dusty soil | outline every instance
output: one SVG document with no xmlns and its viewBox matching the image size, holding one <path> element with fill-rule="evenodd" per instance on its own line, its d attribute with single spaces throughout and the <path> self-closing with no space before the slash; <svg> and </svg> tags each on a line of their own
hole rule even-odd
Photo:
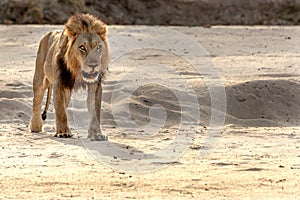
<svg viewBox="0 0 300 200">
<path fill-rule="evenodd" d="M 190 124 L 183 130 L 187 137 L 193 136 L 191 145 L 177 160 L 171 161 L 159 159 L 153 163 L 151 159 L 121 159 L 117 152 L 112 151 L 106 142 L 91 142 L 86 139 L 86 129 L 81 130 L 80 122 L 85 125 L 84 121 L 76 121 L 76 116 L 85 116 L 84 105 L 81 101 L 82 93 L 76 93 L 69 111 L 70 123 L 75 136 L 71 139 L 54 138 L 55 128 L 53 103 L 51 104 L 48 118 L 45 122 L 43 133 L 33 134 L 28 131 L 28 125 L 31 113 L 32 97 L 32 81 L 35 59 L 38 43 L 42 35 L 51 30 L 63 29 L 63 26 L 4 26 L 0 27 L 0 137 L 1 143 L 0 166 L 0 199 L 128 199 L 246 199 L 297 199 L 300 194 L 300 146 L 299 111 L 300 107 L 299 76 L 300 50 L 299 27 L 221 27 L 203 28 L 171 27 L 170 31 L 176 31 L 183 33 L 203 46 L 208 52 L 211 60 L 223 80 L 227 103 L 226 120 L 222 134 L 209 135 L 212 101 L 203 80 L 211 75 L 200 74 L 185 60 L 160 48 L 132 51 L 120 57 L 116 57 L 126 46 L 117 35 L 123 33 L 129 46 L 132 38 L 137 37 L 141 43 L 152 37 L 149 31 L 152 27 L 110 26 L 110 37 L 113 61 L 104 88 L 102 130 L 117 147 L 132 154 L 155 152 L 174 139 L 180 124 L 178 111 L 186 107 L 197 108 L 193 103 L 182 104 L 171 93 L 175 91 L 184 95 L 187 88 L 175 85 L 184 79 L 194 90 L 200 106 L 201 124 Z M 121 129 L 116 125 L 111 108 L 110 96 L 115 92 L 120 95 L 115 102 L 116 112 L 123 111 L 121 105 L 128 100 L 123 97 L 136 82 L 142 83 L 141 75 L 152 78 L 157 84 L 147 84 L 135 91 L 129 102 L 131 118 L 121 117 L 126 122 L 133 119 L 142 128 L 147 124 L 151 105 L 159 104 L 165 107 L 167 113 L 166 124 L 161 131 L 149 137 L 142 131 Z M 172 46 L 178 42 L 187 49 L 182 53 L 192 61 L 198 60 L 187 45 L 187 38 L 179 40 L 173 32 L 172 37 L 157 34 L 155 38 L 157 47 Z M 130 79 L 133 67 L 147 66 L 154 63 L 175 68 L 176 73 L 165 73 L 161 71 L 155 76 L 149 72 L 137 70 L 134 74 L 136 80 Z M 104 149 L 102 153 L 114 156 L 101 160 L 96 152 L 97 148 Z M 156 168 L 150 171 L 140 170 L 144 166 Z M 178 141 L 178 148 L 184 145 L 184 141 Z M 172 85 L 166 88 L 161 86 L 168 83 Z M 138 161 L 144 165 L 135 165 Z M 169 37 L 168 41 L 160 40 Z M 123 166 L 121 171 L 117 166 Z M 202 55 L 202 59 L 208 58 Z"/>
<path fill-rule="evenodd" d="M 109 24 L 134 25 L 178 25 L 189 26 L 230 25 L 294 25 L 300 23 L 300 17 L 299 12 L 300 8 L 300 4 L 298 0 L 267 0 L 263 1 L 257 0 L 250 1 L 246 0 L 174 0 L 153 0 L 149 1 L 137 0 L 129 0 L 119 1 L 103 0 L 99 1 L 93 0 L 56 0 L 58 1 L 46 0 L 41 1 L 33 0 L 26 0 L 22 1 L 12 0 L 2 0 L 0 3 L 0 23 L 14 24 L 64 24 L 67 18 L 76 13 L 83 12 L 87 12 L 100 17 Z"/>
</svg>

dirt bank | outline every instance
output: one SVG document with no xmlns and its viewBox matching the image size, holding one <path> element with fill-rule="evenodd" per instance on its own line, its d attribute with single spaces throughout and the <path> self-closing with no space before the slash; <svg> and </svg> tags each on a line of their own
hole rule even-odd
<svg viewBox="0 0 300 200">
<path fill-rule="evenodd" d="M 80 12 L 88 12 L 104 19 L 108 24 L 141 25 L 184 25 L 188 26 L 207 25 L 273 25 L 292 25 L 300 23 L 300 17 L 299 12 L 300 8 L 300 4 L 299 0 L 267 0 L 263 1 L 257 0 L 253 1 L 243 0 L 182 0 L 153 0 L 149 1 L 137 0 L 126 0 L 122 1 L 110 0 L 103 0 L 99 1 L 93 0 L 46 0 L 44 1 L 30 0 L 19 1 L 15 0 L 4 0 L 0 2 L 0 23 L 15 24 L 27 24 L 31 23 L 38 24 L 63 24 L 70 15 Z"/>
</svg>

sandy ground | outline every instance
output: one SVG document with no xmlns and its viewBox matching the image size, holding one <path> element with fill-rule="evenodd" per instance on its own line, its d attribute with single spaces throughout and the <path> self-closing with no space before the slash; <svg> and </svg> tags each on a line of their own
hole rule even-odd
<svg viewBox="0 0 300 200">
<path fill-rule="evenodd" d="M 217 27 L 207 28 L 170 27 L 169 35 L 164 35 L 164 27 L 155 27 L 155 36 L 152 27 L 110 26 L 110 35 L 112 54 L 112 62 L 110 72 L 105 82 L 103 97 L 102 131 L 110 137 L 110 142 L 91 142 L 85 139 L 88 120 L 84 105 L 85 91 L 75 92 L 69 111 L 71 128 L 75 136 L 71 139 L 54 138 L 55 128 L 53 103 L 51 103 L 48 118 L 44 124 L 44 133 L 32 134 L 28 130 L 32 101 L 32 79 L 34 71 L 34 63 L 39 40 L 47 31 L 61 29 L 63 26 L 31 26 L 0 26 L 0 137 L 1 143 L 0 166 L 0 199 L 193 199 L 299 199 L 300 191 L 300 86 L 300 56 L 299 27 Z M 213 101 L 210 88 L 220 88 L 226 91 L 226 109 L 226 119 L 221 133 L 209 133 L 213 124 L 210 120 L 213 112 L 224 113 L 218 101 Z M 190 44 L 192 40 L 196 41 L 211 55 L 197 54 Z M 149 42 L 154 48 L 143 49 L 140 45 L 135 46 L 135 39 L 143 44 Z M 169 146 L 173 147 L 171 152 L 160 155 L 154 153 Z M 203 62 L 200 73 L 191 65 L 197 61 Z M 199 110 L 200 119 L 194 119 L 193 110 Z M 187 122 L 197 122 L 182 124 L 181 115 L 187 116 Z M 124 111 L 122 105 L 129 105 L 129 117 Z M 177 52 L 176 48 L 186 49 L 178 55 L 169 52 Z M 154 128 L 146 129 L 150 123 Z M 161 118 L 165 118 L 165 123 L 161 123 Z M 183 33 L 189 38 L 181 37 Z M 163 106 L 165 112 L 160 112 Z M 133 121 L 136 127 L 129 123 Z"/>
</svg>

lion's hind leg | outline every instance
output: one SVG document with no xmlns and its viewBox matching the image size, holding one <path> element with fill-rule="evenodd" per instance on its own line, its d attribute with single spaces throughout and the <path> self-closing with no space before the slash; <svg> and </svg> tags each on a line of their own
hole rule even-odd
<svg viewBox="0 0 300 200">
<path fill-rule="evenodd" d="M 37 75 L 36 73 L 35 76 L 33 83 L 33 92 L 34 94 L 33 101 L 32 116 L 30 122 L 30 128 L 31 132 L 42 132 L 42 120 L 41 111 L 42 103 L 45 91 L 49 86 L 49 81 L 44 76 L 43 78 L 38 80 Z"/>
<path fill-rule="evenodd" d="M 41 132 L 42 130 L 42 123 L 41 108 L 44 95 L 44 94 L 46 90 L 49 86 L 49 80 L 46 78 L 44 70 L 44 66 L 47 53 L 49 48 L 49 44 L 48 44 L 51 33 L 48 33 L 48 34 L 44 36 L 39 45 L 35 66 L 35 71 L 33 81 L 33 91 L 34 95 L 33 99 L 32 116 L 30 122 L 30 128 L 31 132 Z"/>
</svg>

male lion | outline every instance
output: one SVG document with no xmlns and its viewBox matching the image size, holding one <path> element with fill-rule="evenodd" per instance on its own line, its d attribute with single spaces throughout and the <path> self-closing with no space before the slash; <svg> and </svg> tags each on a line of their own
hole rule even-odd
<svg viewBox="0 0 300 200">
<path fill-rule="evenodd" d="M 55 137 L 63 137 L 67 138 L 72 136 L 68 123 L 66 109 L 69 103 L 73 89 L 87 88 L 88 92 L 87 105 L 90 118 L 90 123 L 88 133 L 88 137 L 92 140 L 107 140 L 107 136 L 101 134 L 100 125 L 101 99 L 102 91 L 101 83 L 108 69 L 109 55 L 108 42 L 106 36 L 107 31 L 106 26 L 102 21 L 89 14 L 79 14 L 69 18 L 62 32 L 50 32 L 41 39 L 36 60 L 36 66 L 33 81 L 33 90 L 34 94 L 33 101 L 33 109 L 30 124 L 31 132 L 42 132 L 42 119 L 45 121 L 52 90 L 53 88 L 53 97 L 55 110 L 56 126 L 56 132 Z M 48 90 L 47 100 L 44 112 L 41 117 L 41 109 L 43 97 L 47 88 Z"/>
</svg>

